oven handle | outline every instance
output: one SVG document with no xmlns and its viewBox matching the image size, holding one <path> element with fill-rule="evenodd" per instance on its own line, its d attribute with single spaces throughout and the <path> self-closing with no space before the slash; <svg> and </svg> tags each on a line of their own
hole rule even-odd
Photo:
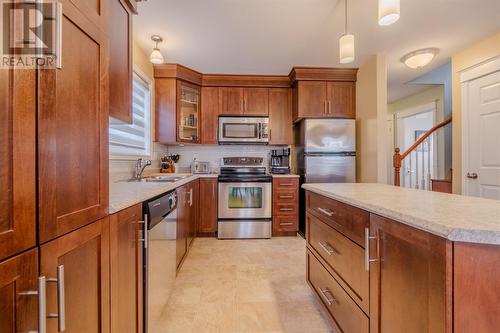
<svg viewBox="0 0 500 333">
<path fill-rule="evenodd" d="M 219 178 L 218 181 L 220 183 L 272 183 L 272 179 L 265 179 L 267 180 L 259 179 L 247 178 L 244 180 L 234 178 L 230 178 L 224 179 Z"/>
</svg>

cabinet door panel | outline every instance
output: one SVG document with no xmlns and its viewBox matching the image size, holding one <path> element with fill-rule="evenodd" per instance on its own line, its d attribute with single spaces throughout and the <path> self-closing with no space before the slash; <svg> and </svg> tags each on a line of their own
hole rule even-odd
<svg viewBox="0 0 500 333">
<path fill-rule="evenodd" d="M 80 332 L 93 333 L 109 332 L 109 219 L 105 218 L 45 244 L 41 248 L 40 273 L 48 278 L 55 278 L 58 266 L 63 265 L 65 282 L 64 291 L 65 303 L 66 333 Z M 49 283 L 47 287 L 47 313 L 54 313 L 58 312 L 57 287 L 55 283 Z M 57 318 L 49 318 L 47 322 L 47 333 L 58 332 Z"/>
<path fill-rule="evenodd" d="M 269 88 L 269 115 L 270 137 L 270 144 L 279 145 L 293 145 L 293 128 L 291 104 L 291 91 L 287 88 Z"/>
<path fill-rule="evenodd" d="M 351 82 L 328 82 L 327 87 L 328 113 L 329 118 L 330 117 L 355 118 L 355 83 Z"/>
<path fill-rule="evenodd" d="M 249 115 L 254 115 L 267 116 L 269 113 L 269 101 L 268 88 L 244 88 L 244 114 Z"/>
<path fill-rule="evenodd" d="M 97 27 L 92 24 L 74 7 L 67 3 L 63 8 L 62 37 L 62 69 L 52 70 L 41 70 L 39 77 L 39 145 L 39 188 L 40 240 L 44 242 L 103 217 L 107 214 L 108 202 L 108 74 L 108 39 Z"/>
<path fill-rule="evenodd" d="M 190 203 L 189 207 L 190 211 L 189 223 L 188 244 L 186 245 L 190 246 L 196 236 L 198 226 L 199 212 L 198 206 L 199 200 L 199 180 L 195 180 L 190 183 L 190 191 L 192 191 L 190 195 Z"/>
<path fill-rule="evenodd" d="M 432 332 L 451 332 L 451 297 L 446 295 L 451 295 L 451 282 L 447 280 L 447 269 L 451 270 L 451 243 L 439 237 L 372 214 L 371 219 L 370 234 L 378 238 L 378 247 L 374 240 L 370 247 L 371 258 L 378 260 L 370 265 L 370 306 L 371 332 L 405 332 L 409 333 Z"/>
<path fill-rule="evenodd" d="M 217 210 L 218 194 L 218 182 L 217 178 L 201 178 L 200 181 L 199 210 L 200 214 L 198 224 L 198 233 L 215 233 L 217 230 L 217 222 L 218 214 Z"/>
<path fill-rule="evenodd" d="M 220 113 L 226 115 L 239 115 L 243 113 L 243 88 L 236 87 L 220 87 Z"/>
<path fill-rule="evenodd" d="M 26 70 L 0 69 L 0 159 L 2 163 L 0 170 L 0 260 L 34 246 L 36 241 L 35 198 L 36 193 L 35 180 L 35 162 L 36 158 L 35 149 L 36 142 L 35 135 L 35 70 Z"/>
<path fill-rule="evenodd" d="M 176 234 L 177 232 L 176 247 L 176 258 L 177 268 L 179 268 L 182 261 L 186 253 L 187 249 L 187 237 L 186 233 L 188 229 L 187 225 L 189 218 L 188 185 L 185 185 L 176 189 L 177 196 L 177 227 Z"/>
<path fill-rule="evenodd" d="M 203 87 L 201 90 L 201 144 L 218 144 L 218 131 L 217 133 L 218 126 L 219 104 L 219 88 L 215 87 Z"/>
<path fill-rule="evenodd" d="M 141 319 L 139 315 L 141 304 L 138 296 L 141 294 L 142 281 L 139 279 L 140 275 L 140 263 L 142 255 L 142 245 L 139 241 L 139 233 L 143 226 L 139 224 L 142 216 L 142 205 L 139 204 L 110 216 L 110 262 L 111 320 L 111 332 L 138 332 L 141 325 Z"/>
<path fill-rule="evenodd" d="M 38 250 L 34 249 L 0 263 L 0 332 L 21 332 L 38 331 L 38 315 L 37 296 L 26 296 L 20 295 L 20 293 L 30 291 L 38 291 L 37 276 L 38 278 Z"/>
<path fill-rule="evenodd" d="M 109 73 L 110 80 L 109 85 L 110 96 L 109 105 L 109 112 L 110 116 L 127 123 L 132 123 L 132 26 L 132 15 L 128 6 L 124 0 L 112 0 L 108 2 L 110 6 L 109 29 L 110 52 Z"/>
<path fill-rule="evenodd" d="M 298 84 L 298 118 L 315 117 L 326 117 L 326 82 L 322 81 L 300 81 Z"/>
<path fill-rule="evenodd" d="M 97 26 L 104 32 L 107 27 L 108 16 L 109 6 L 109 1 L 95 0 L 63 0 L 63 8 L 67 3 L 69 6 L 69 1 L 75 5 L 82 14 L 86 16 L 93 24 Z"/>
</svg>

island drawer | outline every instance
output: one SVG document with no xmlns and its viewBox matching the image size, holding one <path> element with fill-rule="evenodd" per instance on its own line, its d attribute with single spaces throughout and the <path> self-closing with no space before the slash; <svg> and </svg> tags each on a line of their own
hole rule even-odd
<svg viewBox="0 0 500 333">
<path fill-rule="evenodd" d="M 343 332 L 369 333 L 369 319 L 358 306 L 349 296 L 309 250 L 307 252 L 307 277 L 308 281 L 321 300 L 323 304 Z"/>
<path fill-rule="evenodd" d="M 365 269 L 364 264 L 365 254 L 364 249 L 334 229 L 311 214 L 307 214 L 306 218 L 307 228 L 307 242 L 309 247 L 315 250 L 320 257 L 324 260 L 325 264 L 336 277 L 341 285 L 358 304 L 362 308 L 365 313 L 369 313 L 369 274 Z"/>
<path fill-rule="evenodd" d="M 363 210 L 340 202 L 308 191 L 306 197 L 306 203 L 307 211 L 319 217 L 332 227 L 364 248 L 364 231 L 369 225 L 369 213 Z"/>
</svg>

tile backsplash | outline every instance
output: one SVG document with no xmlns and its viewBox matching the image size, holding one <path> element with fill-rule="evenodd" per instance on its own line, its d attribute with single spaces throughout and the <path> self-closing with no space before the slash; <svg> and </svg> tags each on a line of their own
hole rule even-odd
<svg viewBox="0 0 500 333">
<path fill-rule="evenodd" d="M 268 157 L 272 149 L 279 149 L 284 147 L 282 146 L 253 145 L 186 145 L 182 146 L 168 146 L 167 149 L 168 154 L 180 154 L 180 159 L 177 166 L 179 172 L 190 172 L 190 165 L 194 158 L 200 161 L 210 162 L 212 172 L 219 172 L 222 157 L 236 157 L 240 156 L 249 157 L 263 157 L 265 160 L 265 165 L 268 166 Z"/>
</svg>

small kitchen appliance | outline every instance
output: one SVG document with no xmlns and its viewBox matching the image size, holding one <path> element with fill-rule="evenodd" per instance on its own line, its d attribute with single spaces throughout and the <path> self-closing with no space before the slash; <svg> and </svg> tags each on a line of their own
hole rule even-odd
<svg viewBox="0 0 500 333">
<path fill-rule="evenodd" d="M 191 173 L 196 174 L 209 174 L 210 172 L 210 162 L 205 162 L 201 161 L 193 160 L 191 164 Z"/>
<path fill-rule="evenodd" d="M 275 174 L 290 174 L 290 148 L 279 149 L 271 150 L 269 163 L 270 165 L 270 173 Z"/>
</svg>

